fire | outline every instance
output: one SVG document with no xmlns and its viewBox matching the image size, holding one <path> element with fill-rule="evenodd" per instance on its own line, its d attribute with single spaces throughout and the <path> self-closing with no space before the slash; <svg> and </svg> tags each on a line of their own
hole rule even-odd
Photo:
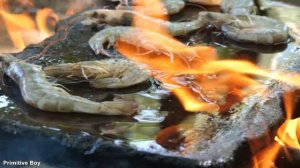
<svg viewBox="0 0 300 168">
<path fill-rule="evenodd" d="M 300 146 L 299 142 L 300 138 L 299 134 L 300 130 L 300 118 L 292 119 L 295 103 L 295 91 L 289 91 L 284 94 L 283 98 L 285 111 L 286 111 L 286 120 L 280 127 L 277 131 L 277 135 L 275 138 L 275 142 L 261 152 L 254 156 L 253 161 L 254 159 L 254 167 L 257 168 L 270 168 L 275 167 L 274 162 L 280 149 L 288 147 L 300 150 Z M 291 160 L 288 150 L 284 150 L 288 159 Z"/>
<path fill-rule="evenodd" d="M 300 75 L 283 72 L 273 72 L 269 70 L 259 68 L 254 64 L 246 61 L 234 60 L 218 60 L 215 49 L 211 47 L 198 45 L 194 46 L 187 46 L 171 36 L 168 32 L 166 27 L 161 26 L 157 26 L 157 21 L 152 21 L 140 15 L 134 17 L 134 26 L 139 29 L 138 33 L 132 38 L 139 47 L 133 46 L 119 40 L 117 46 L 118 51 L 130 59 L 146 65 L 154 72 L 152 76 L 160 81 L 171 90 L 178 98 L 187 111 L 196 112 L 204 111 L 209 112 L 224 111 L 228 110 L 231 106 L 241 101 L 246 96 L 251 94 L 251 88 L 257 88 L 260 84 L 253 79 L 250 75 L 260 76 L 274 79 L 286 82 L 293 85 L 300 87 Z M 135 10 L 144 15 L 157 19 L 166 20 L 167 18 L 165 10 L 161 2 L 157 0 L 155 1 L 145 1 L 141 0 L 136 2 Z"/>
<path fill-rule="evenodd" d="M 274 143 L 272 144 L 258 154 L 253 157 L 253 167 L 256 168 L 272 168 L 276 167 L 274 161 L 276 158 L 279 151 L 281 147 L 280 144 L 276 143 Z"/>
<path fill-rule="evenodd" d="M 38 29 L 39 30 L 41 34 L 45 36 L 45 38 L 51 36 L 53 33 L 51 29 L 50 31 L 47 25 L 47 18 L 51 17 L 52 18 L 57 22 L 59 20 L 59 16 L 56 14 L 55 13 L 52 9 L 48 8 L 43 8 L 45 9 L 41 9 L 37 12 L 36 17 L 36 22 Z"/>
<path fill-rule="evenodd" d="M 278 131 L 278 137 L 277 141 L 280 143 L 282 143 L 288 146 L 296 149 L 300 149 L 299 138 L 299 128 L 300 118 L 296 118 L 298 119 L 290 120 L 286 120 L 284 124 L 282 125 Z"/>
<path fill-rule="evenodd" d="M 37 12 L 35 20 L 27 13 L 18 14 L 10 13 L 8 3 L 5 1 L 0 1 L 0 16 L 2 19 L 9 36 L 15 48 L 20 51 L 25 48 L 28 44 L 35 43 L 39 42 L 48 37 L 53 33 L 47 26 L 48 18 L 53 18 L 56 23 L 59 18 L 57 14 L 55 14 L 53 10 L 48 8 L 41 9 Z M 32 1 L 26 0 L 19 0 L 20 4 L 31 6 L 33 6 Z"/>
<path fill-rule="evenodd" d="M 258 81 L 254 80 L 252 76 L 257 76 L 279 80 L 300 88 L 300 75 L 286 72 L 275 72 L 265 69 L 261 69 L 254 64 L 246 61 L 234 60 L 219 60 L 216 51 L 213 47 L 197 45 L 195 46 L 187 46 L 171 36 L 168 32 L 166 27 L 157 26 L 157 22 L 146 20 L 140 16 L 135 16 L 133 25 L 141 30 L 136 36 L 137 41 L 142 43 L 139 48 L 121 41 L 118 41 L 117 47 L 118 51 L 130 59 L 146 65 L 152 72 L 153 77 L 160 81 L 162 85 L 171 90 L 179 99 L 186 111 L 195 112 L 224 112 L 231 108 L 231 106 L 239 102 L 245 97 L 256 91 L 261 85 Z M 27 45 L 31 43 L 36 43 L 48 37 L 53 33 L 48 27 L 48 18 L 52 18 L 57 22 L 59 18 L 52 9 L 46 8 L 38 10 L 34 19 L 28 13 L 18 14 L 11 13 L 7 1 L 3 0 L 0 3 L 0 15 L 13 44 L 17 50 L 22 50 Z M 265 149 L 254 156 L 253 161 L 255 168 L 266 168 L 275 167 L 274 162 L 280 149 L 285 146 L 300 149 L 299 139 L 300 137 L 300 118 L 292 119 L 292 115 L 294 110 L 294 95 L 292 91 L 284 94 L 284 104 L 287 115 L 286 120 L 278 130 L 275 142 Z M 156 19 L 160 19 L 164 21 L 168 20 L 164 6 L 159 0 L 138 0 L 134 10 L 142 14 Z M 25 6 L 35 6 L 31 0 L 18 0 L 19 3 Z M 68 15 L 74 15 L 74 8 L 70 8 L 66 13 Z M 73 4 L 81 9 L 79 1 Z"/>
<path fill-rule="evenodd" d="M 133 24 L 142 31 L 136 37 L 141 44 L 141 48 L 137 48 L 128 44 L 119 41 L 117 47 L 118 51 L 129 58 L 141 63 L 145 64 L 154 72 L 162 72 L 157 75 L 153 72 L 153 76 L 169 87 L 182 103 L 184 107 L 187 111 L 195 112 L 204 111 L 215 112 L 219 110 L 223 111 L 228 110 L 230 106 L 236 102 L 231 102 L 228 104 L 226 100 L 230 93 L 232 100 L 240 101 L 246 94 L 243 89 L 255 83 L 249 76 L 242 76 L 236 73 L 230 73 L 220 70 L 212 69 L 214 65 L 208 64 L 217 58 L 216 52 L 214 48 L 206 46 L 187 46 L 168 34 L 166 27 L 158 26 L 156 22 L 146 21 L 143 17 L 135 16 Z M 166 12 L 164 7 L 160 1 L 136 1 L 137 5 L 134 9 L 138 12 L 157 19 L 167 20 Z M 243 82 L 242 86 L 234 86 L 234 83 L 231 77 L 240 77 Z M 212 67 L 203 67 L 207 65 L 212 65 Z M 229 83 L 233 85 L 228 86 Z"/>
<path fill-rule="evenodd" d="M 292 119 L 293 111 L 294 111 L 294 107 L 295 101 L 294 103 L 295 93 L 293 92 L 287 92 L 284 96 L 283 98 L 285 107 L 286 115 L 286 120 L 278 130 L 277 137 L 277 141 L 280 143 L 282 143 L 288 146 L 296 149 L 300 149 L 299 138 L 299 133 L 300 118 L 294 119 Z M 298 136 L 297 134 L 298 132 Z"/>
<path fill-rule="evenodd" d="M 207 46 L 187 46 L 171 36 L 167 31 L 167 27 L 157 26 L 157 22 L 146 19 L 140 16 L 134 16 L 134 26 L 141 30 L 132 38 L 139 46 L 137 47 L 126 43 L 121 40 L 118 41 L 117 48 L 120 53 L 132 60 L 146 65 L 152 72 L 152 76 L 162 82 L 162 85 L 169 89 L 178 97 L 186 111 L 195 112 L 219 112 L 227 111 L 233 105 L 239 102 L 245 97 L 259 90 L 262 84 L 252 78 L 255 76 L 263 77 L 269 79 L 269 78 L 285 82 L 296 87 L 300 87 L 300 75 L 295 73 L 287 72 L 275 72 L 267 69 L 263 69 L 248 61 L 234 60 L 219 60 L 214 48 Z M 283 145 L 288 146 L 293 148 L 300 149 L 299 139 L 300 135 L 300 118 L 291 120 L 293 108 L 293 96 L 292 92 L 287 92 L 284 97 L 284 101 L 287 114 L 287 119 L 278 131 L 276 141 L 267 148 L 257 154 L 253 158 L 254 168 L 269 168 L 275 166 L 274 160 Z M 146 1 L 140 0 L 134 9 L 144 15 L 163 20 L 167 20 L 163 6 L 158 0 L 154 1 Z M 159 9 L 152 11 L 149 9 Z"/>
</svg>

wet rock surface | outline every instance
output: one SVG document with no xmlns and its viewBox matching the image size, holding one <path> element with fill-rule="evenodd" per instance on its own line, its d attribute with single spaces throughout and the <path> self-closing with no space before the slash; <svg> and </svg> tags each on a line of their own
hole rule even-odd
<svg viewBox="0 0 300 168">
<path fill-rule="evenodd" d="M 190 156 L 185 156 L 172 151 L 168 151 L 157 145 L 153 140 L 160 129 L 179 123 L 188 116 L 192 116 L 195 114 L 186 114 L 179 105 L 173 105 L 180 103 L 173 97 L 161 97 L 157 93 L 158 87 L 153 81 L 122 90 L 97 90 L 88 88 L 85 84 L 77 86 L 67 86 L 71 93 L 99 101 L 111 99 L 116 94 L 123 94 L 134 96 L 161 115 L 164 110 L 168 111 L 167 116 L 162 115 L 166 119 L 152 123 L 144 123 L 136 121 L 133 117 L 123 117 L 119 116 L 113 117 L 82 114 L 69 114 L 44 112 L 31 107 L 23 101 L 17 86 L 6 77 L 4 77 L 1 85 L 0 96 L 0 126 L 3 131 L 14 134 L 0 133 L 8 139 L 18 139 L 20 147 L 25 147 L 29 141 L 43 144 L 43 148 L 48 148 L 47 152 L 54 153 L 50 156 L 46 156 L 41 153 L 40 159 L 46 164 L 53 166 L 62 164 L 50 160 L 43 160 L 47 157 L 53 158 L 57 152 L 64 157 L 59 159 L 66 161 L 66 167 L 91 167 L 200 167 L 237 167 L 249 165 L 252 152 L 258 151 L 251 151 L 249 142 L 256 141 L 260 144 L 258 150 L 268 145 L 265 141 L 274 135 L 274 130 L 283 122 L 283 113 L 280 106 L 281 90 L 276 82 L 267 85 L 267 91 L 248 98 L 234 113 L 213 121 L 217 126 L 212 133 L 212 138 L 205 142 L 198 142 L 201 147 Z M 28 46 L 24 51 L 14 55 L 19 58 L 26 59 L 43 53 L 39 58 L 31 61 L 32 63 L 44 66 L 60 63 L 74 62 L 101 59 L 106 57 L 97 55 L 89 48 L 87 41 L 94 33 L 98 31 L 100 27 L 86 27 L 80 24 L 75 24 L 70 27 L 66 26 L 60 29 L 54 36 L 47 39 L 40 44 Z M 149 142 L 148 144 L 134 145 L 138 142 Z M 7 154 L 0 157 L 6 158 L 11 155 Z M 69 152 L 76 152 L 72 157 Z M 77 163 L 71 162 L 78 159 Z M 154 96 L 149 99 L 149 95 Z M 293 67 L 292 70 L 298 67 Z"/>
<path fill-rule="evenodd" d="M 72 160 L 61 166 L 74 167 L 137 167 L 194 167 L 196 162 L 188 159 L 167 157 L 159 154 L 151 154 L 146 152 L 133 150 L 125 140 L 130 139 L 139 139 L 136 134 L 142 134 L 138 132 L 148 134 L 141 137 L 141 139 L 153 139 L 160 126 L 156 123 L 139 123 L 131 117 L 113 116 L 115 117 L 80 114 L 75 114 L 53 113 L 38 110 L 26 104 L 22 99 L 19 89 L 8 77 L 4 76 L 2 82 L 0 94 L 1 100 L 0 126 L 2 131 L 15 134 L 8 136 L 8 139 L 18 138 L 19 143 L 26 147 L 31 136 L 33 142 L 44 144 L 44 150 L 48 150 L 50 156 L 42 155 L 38 158 L 47 164 L 56 166 L 61 164 L 51 159 L 61 149 L 66 152 L 78 152 L 74 156 L 70 157 L 66 153 L 66 160 Z M 103 56 L 95 55 L 93 51 L 88 47 L 88 39 L 98 30 L 93 27 L 85 27 L 79 23 L 66 30 L 61 30 L 51 37 L 39 44 L 29 46 L 15 56 L 24 60 L 42 53 L 39 57 L 28 62 L 44 66 L 60 63 L 69 63 L 90 60 L 103 59 Z M 87 84 L 82 84 L 78 86 L 67 86 L 71 93 L 99 101 L 108 100 L 112 99 L 115 94 L 131 96 L 136 93 L 145 94 L 150 93 L 157 86 L 149 81 L 140 85 L 120 90 L 100 90 L 90 89 Z M 157 99 L 145 98 L 140 98 L 139 101 L 146 101 L 144 109 L 150 107 L 154 110 L 160 108 L 160 104 Z M 11 158 L 9 152 L 3 154 L 0 159 Z M 13 155 L 25 156 L 24 153 L 17 151 Z M 51 158 L 49 160 L 44 160 L 43 156 Z M 54 145 L 46 145 L 49 143 L 54 143 Z M 75 159 L 80 161 L 75 163 Z M 55 145 L 57 150 L 53 149 Z M 130 129 L 126 131 L 123 129 Z"/>
</svg>

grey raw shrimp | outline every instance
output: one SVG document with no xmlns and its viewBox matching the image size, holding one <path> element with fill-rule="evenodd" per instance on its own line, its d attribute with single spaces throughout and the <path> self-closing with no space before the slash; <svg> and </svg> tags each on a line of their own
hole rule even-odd
<svg viewBox="0 0 300 168">
<path fill-rule="evenodd" d="M 166 27 L 170 34 L 174 36 L 186 35 L 188 33 L 200 29 L 202 29 L 210 25 L 219 29 L 223 34 L 229 38 L 237 41 L 248 42 L 267 45 L 286 42 L 288 39 L 288 27 L 279 21 L 267 17 L 251 15 L 244 16 L 242 15 L 234 15 L 211 12 L 200 12 L 198 19 L 187 22 L 171 22 L 154 19 L 145 16 L 149 22 L 153 22 L 162 27 Z M 101 53 L 106 55 L 110 55 L 104 51 L 104 44 L 108 42 L 110 46 L 114 46 L 117 39 L 120 39 L 131 44 L 138 45 L 147 49 L 154 50 L 158 47 L 149 47 L 141 33 L 143 30 L 137 27 L 121 26 L 117 26 L 115 27 L 110 27 L 102 30 L 95 34 L 89 41 L 90 46 L 97 54 Z M 116 11 L 118 14 L 116 18 L 120 19 L 120 23 L 123 15 L 128 14 L 129 11 Z M 98 10 L 97 12 L 102 14 L 108 12 L 103 10 Z M 110 21 L 105 19 L 101 21 Z M 135 13 L 130 12 L 130 13 L 135 15 Z M 109 12 L 113 14 L 112 11 Z"/>
<path fill-rule="evenodd" d="M 47 75 L 55 77 L 68 83 L 68 81 L 73 82 L 82 82 L 86 81 L 90 83 L 91 87 L 98 88 L 122 88 L 138 84 L 145 81 L 150 78 L 150 71 L 143 66 L 134 63 L 128 60 L 122 59 L 103 59 L 105 60 L 93 61 L 86 61 L 74 63 L 70 63 L 54 65 L 44 68 L 44 71 Z"/>
<path fill-rule="evenodd" d="M 0 58 L 2 65 L 2 69 L 6 75 L 7 75 L 16 82 L 20 89 L 23 98 L 26 103 L 41 110 L 56 112 L 78 112 L 94 114 L 107 115 L 129 115 L 133 114 L 136 110 L 136 104 L 131 101 L 122 100 L 106 101 L 98 103 L 81 97 L 72 95 L 67 92 L 63 89 L 52 83 L 47 80 L 46 75 L 42 70 L 41 66 L 30 64 L 18 59 L 11 55 L 7 54 L 0 54 Z"/>
</svg>

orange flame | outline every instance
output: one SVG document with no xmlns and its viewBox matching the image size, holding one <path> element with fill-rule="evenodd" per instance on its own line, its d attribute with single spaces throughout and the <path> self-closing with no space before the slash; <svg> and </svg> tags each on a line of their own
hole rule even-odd
<svg viewBox="0 0 300 168">
<path fill-rule="evenodd" d="M 53 33 L 48 27 L 47 24 L 47 18 L 51 17 L 52 18 L 56 21 L 58 21 L 58 15 L 55 14 L 52 10 L 47 8 L 39 10 L 36 15 L 36 22 L 34 21 L 30 15 L 25 13 L 19 14 L 14 14 L 9 12 L 9 8 L 7 3 L 5 2 L 7 1 L 1 1 L 0 4 L 0 17 L 2 17 L 3 22 L 12 42 L 17 50 L 22 50 L 26 45 L 39 42 L 48 37 Z M 22 2 L 21 4 L 33 5 L 34 4 L 30 1 L 19 1 Z"/>
<path fill-rule="evenodd" d="M 158 71 L 163 72 L 164 76 L 152 74 L 166 85 L 176 87 L 174 88 L 170 88 L 183 104 L 184 108 L 188 111 L 196 112 L 201 111 L 217 111 L 222 106 L 221 110 L 229 109 L 228 107 L 237 102 L 231 102 L 229 106 L 224 99 L 228 94 L 230 92 L 237 97 L 236 100 L 240 100 L 245 94 L 241 89 L 255 83 L 249 77 L 243 76 L 242 80 L 246 81 L 242 87 L 238 88 L 233 86 L 231 87 L 226 87 L 225 83 L 233 83 L 230 78 L 215 78 L 209 81 L 213 85 L 208 85 L 209 74 L 215 73 L 213 72 L 205 72 L 203 67 L 210 60 L 216 60 L 216 52 L 214 48 L 203 46 L 187 46 L 168 34 L 166 27 L 161 26 L 157 26 L 157 22 L 145 21 L 145 19 L 139 15 L 134 17 L 134 26 L 141 30 L 137 35 L 135 40 L 141 44 L 141 48 L 136 48 L 120 41 L 118 43 L 117 47 L 119 52 L 128 57 L 138 62 L 146 64 L 151 69 L 156 72 Z M 167 18 L 165 9 L 163 5 L 160 1 L 141 1 L 143 0 L 135 2 L 137 6 L 133 8 L 141 14 L 152 17 L 156 19 L 166 20 Z M 180 77 L 181 82 L 175 79 L 178 74 L 184 74 L 184 76 Z M 218 71 L 220 76 L 224 75 L 225 71 Z M 217 83 L 223 83 L 216 88 L 211 88 L 211 86 L 218 86 Z M 186 79 L 193 75 L 195 79 Z M 149 53 L 149 51 L 154 51 L 157 53 Z M 237 74 L 236 76 L 242 76 Z"/>
<path fill-rule="evenodd" d="M 255 65 L 247 61 L 229 60 L 217 60 L 216 52 L 214 48 L 206 46 L 187 46 L 168 34 L 167 28 L 157 24 L 157 19 L 166 20 L 165 10 L 162 4 L 159 0 L 147 1 L 141 0 L 136 2 L 137 6 L 133 9 L 142 14 L 151 17 L 156 20 L 147 19 L 140 15 L 134 16 L 134 25 L 139 31 L 134 34 L 131 38 L 138 47 L 133 46 L 119 40 L 117 46 L 118 51 L 130 59 L 146 65 L 154 72 L 153 76 L 160 81 L 166 86 L 173 86 L 169 87 L 181 102 L 186 110 L 194 112 L 205 111 L 211 112 L 218 111 L 226 111 L 234 104 L 241 101 L 243 97 L 247 96 L 251 93 L 244 90 L 260 84 L 247 75 L 257 75 L 283 81 L 296 86 L 300 87 L 300 76 L 296 74 L 277 72 L 273 72 L 269 70 L 260 69 Z"/>
<path fill-rule="evenodd" d="M 117 45 L 118 51 L 130 59 L 143 64 L 147 65 L 147 67 L 153 71 L 152 76 L 162 82 L 162 85 L 170 89 L 179 99 L 186 110 L 193 112 L 206 111 L 211 112 L 228 110 L 234 104 L 241 101 L 244 97 L 252 93 L 253 88 L 258 88 L 262 85 L 247 75 L 259 76 L 285 82 L 300 88 L 300 75 L 295 73 L 285 72 L 274 72 L 270 70 L 259 68 L 254 64 L 247 61 L 233 60 L 217 60 L 217 56 L 214 48 L 206 46 L 187 46 L 171 36 L 168 32 L 166 27 L 158 26 L 158 22 L 150 19 L 145 19 L 139 15 L 134 17 L 134 25 L 138 30 L 131 39 L 135 41 L 130 44 L 138 44 L 138 47 L 126 43 L 120 39 Z M 291 120 L 293 108 L 293 96 L 291 91 L 284 95 L 284 101 L 287 114 L 287 120 L 280 128 L 277 134 L 276 141 L 281 143 L 273 143 L 267 148 L 253 157 L 254 168 L 267 168 L 274 167 L 274 162 L 282 145 L 286 145 L 300 150 L 298 138 L 300 137 L 300 122 L 300 118 Z M 152 17 L 156 19 L 166 20 L 165 10 L 159 0 L 153 1 L 140 0 L 134 9 L 141 14 Z"/>
<path fill-rule="evenodd" d="M 285 147 L 289 147 L 300 150 L 300 146 L 299 142 L 300 138 L 299 134 L 300 130 L 300 118 L 292 119 L 293 111 L 294 113 L 295 99 L 295 91 L 287 91 L 283 96 L 284 106 L 286 114 L 286 120 L 280 127 L 277 132 L 277 136 L 275 138 L 276 143 L 274 143 L 267 148 L 265 149 L 261 152 L 253 157 L 254 163 L 254 167 L 257 168 L 270 168 L 275 167 L 274 162 L 278 153 L 281 148 L 284 148 L 286 153 L 287 158 L 292 161 L 288 152 L 289 151 L 285 149 Z"/>
<path fill-rule="evenodd" d="M 274 161 L 276 158 L 279 151 L 281 147 L 278 143 L 274 143 L 272 144 L 262 151 L 258 153 L 258 154 L 253 157 L 253 167 L 256 168 L 272 168 L 276 167 Z"/>
<path fill-rule="evenodd" d="M 37 12 L 36 19 L 37 26 L 41 33 L 42 34 L 46 36 L 47 37 L 48 37 L 54 33 L 48 28 L 47 23 L 47 18 L 51 17 L 52 18 L 57 22 L 59 19 L 59 17 L 52 9 L 48 8 L 43 8 L 45 9 L 41 9 Z"/>
<path fill-rule="evenodd" d="M 300 150 L 299 137 L 299 130 L 300 132 L 299 126 L 300 122 L 300 118 L 292 119 L 293 111 L 294 113 L 295 99 L 295 92 L 287 92 L 283 97 L 285 107 L 286 115 L 286 120 L 281 126 L 278 130 L 277 135 L 277 141 L 280 143 L 293 148 Z"/>
</svg>

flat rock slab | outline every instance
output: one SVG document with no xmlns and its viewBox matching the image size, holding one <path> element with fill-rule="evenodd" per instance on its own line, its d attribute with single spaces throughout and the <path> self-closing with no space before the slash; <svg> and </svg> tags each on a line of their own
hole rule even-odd
<svg viewBox="0 0 300 168">
<path fill-rule="evenodd" d="M 103 164 L 119 168 L 121 163 L 129 167 L 229 167 L 249 164 L 250 160 L 240 162 L 241 158 L 251 158 L 252 152 L 249 142 L 256 140 L 262 144 L 256 149 L 260 149 L 269 144 L 264 143 L 269 134 L 271 136 L 284 119 L 280 105 L 281 85 L 275 82 L 267 86 L 266 92 L 250 97 L 240 106 L 239 110 L 229 116 L 225 116 L 220 119 L 215 119 L 214 123 L 219 126 L 211 134 L 211 138 L 204 142 L 196 142 L 201 148 L 197 149 L 190 155 L 182 155 L 175 151 L 169 151 L 156 144 L 153 140 L 158 132 L 163 128 L 178 124 L 186 117 L 194 115 L 185 113 L 177 100 L 173 96 L 165 98 L 160 101 L 156 99 L 149 99 L 153 106 L 162 104 L 160 110 L 169 111 L 165 119 L 160 123 L 139 123 L 132 117 L 112 117 L 81 114 L 66 114 L 45 112 L 33 108 L 25 104 L 17 87 L 5 77 L 0 92 L 0 125 L 2 130 L 16 134 L 48 137 L 50 139 L 54 139 L 64 145 L 81 151 L 84 156 L 91 156 L 89 161 L 95 165 Z M 81 61 L 103 59 L 104 56 L 95 55 L 89 47 L 87 42 L 90 37 L 99 30 L 99 27 L 86 27 L 80 24 L 76 24 L 66 29 L 62 29 L 53 36 L 39 44 L 29 46 L 22 52 L 14 55 L 19 58 L 26 59 L 43 53 L 39 58 L 31 61 L 32 63 L 44 66 L 60 63 L 76 62 Z M 114 90 L 92 90 L 85 85 L 75 86 L 70 86 L 71 93 L 96 100 L 110 99 L 115 94 L 122 94 L 151 93 L 156 91 L 158 87 L 153 81 L 141 85 L 118 91 Z M 144 142 L 139 145 L 135 142 Z"/>
<path fill-rule="evenodd" d="M 113 116 L 115 117 L 81 114 L 75 114 L 54 113 L 37 110 L 28 105 L 23 101 L 18 87 L 8 78 L 4 77 L 1 85 L 0 96 L 1 105 L 0 120 L 0 126 L 2 130 L 22 136 L 47 137 L 49 140 L 54 139 L 64 145 L 72 148 L 81 151 L 82 157 L 88 157 L 90 162 L 95 162 L 90 165 L 110 165 L 110 167 L 118 167 L 122 164 L 132 167 L 166 167 L 170 166 L 175 167 L 195 167 L 197 164 L 194 160 L 170 157 L 136 150 L 131 147 L 122 139 L 122 135 L 111 135 L 103 136 L 101 127 L 107 129 L 107 124 L 112 124 L 116 127 L 124 125 L 130 127 L 135 124 L 139 128 L 149 128 L 155 130 L 149 137 L 153 140 L 154 134 L 160 128 L 159 124 L 139 124 L 131 117 Z M 81 24 L 77 24 L 65 31 L 65 29 L 58 32 L 52 37 L 45 40 L 39 44 L 29 46 L 21 52 L 13 55 L 21 59 L 26 59 L 38 55 L 42 52 L 42 56 L 29 62 L 40 65 L 45 66 L 61 63 L 69 63 L 81 61 L 103 59 L 104 57 L 95 54 L 89 47 L 87 41 L 97 30 L 92 27 L 85 27 Z M 127 89 L 117 90 L 96 90 L 90 89 L 85 83 L 78 86 L 69 86 L 71 93 L 96 100 L 111 99 L 114 94 L 128 94 L 144 92 L 155 87 L 151 82 L 147 82 Z M 127 134 L 139 132 L 135 130 Z"/>
</svg>

